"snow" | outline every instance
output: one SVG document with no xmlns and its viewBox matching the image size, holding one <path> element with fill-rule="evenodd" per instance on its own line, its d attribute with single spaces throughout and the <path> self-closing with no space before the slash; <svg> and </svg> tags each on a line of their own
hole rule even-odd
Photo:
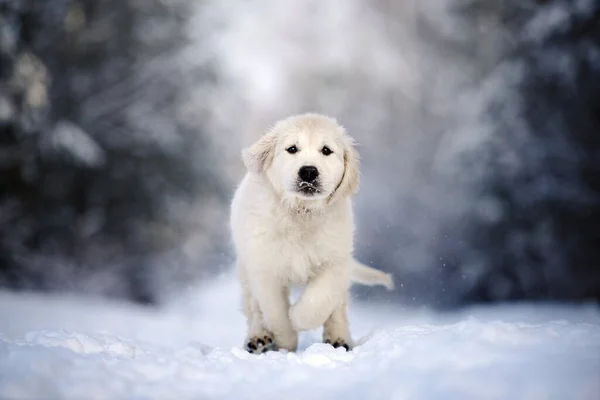
<svg viewBox="0 0 600 400">
<path fill-rule="evenodd" d="M 0 292 L 0 399 L 390 399 L 600 399 L 600 311 L 597 305 L 523 304 L 479 307 L 446 313 L 355 301 L 350 308 L 352 331 L 359 344 L 351 353 L 320 343 L 320 331 L 303 332 L 299 351 L 295 353 L 275 352 L 255 356 L 243 351 L 244 321 L 239 308 L 239 293 L 233 275 L 227 274 L 219 279 L 174 297 L 161 309 L 142 308 L 128 304 L 73 295 L 49 295 L 26 293 Z"/>
</svg>

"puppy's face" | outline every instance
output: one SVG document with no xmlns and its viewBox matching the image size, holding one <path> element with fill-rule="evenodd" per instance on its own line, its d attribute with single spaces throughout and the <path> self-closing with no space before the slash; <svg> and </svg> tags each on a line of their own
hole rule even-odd
<svg viewBox="0 0 600 400">
<path fill-rule="evenodd" d="M 274 185 L 279 187 L 287 196 L 308 199 L 315 199 L 326 198 L 332 194 L 339 184 L 344 173 L 344 150 L 340 135 L 337 131 L 316 126 L 314 129 L 295 129 L 283 132 L 276 144 L 274 151 L 273 163 L 269 169 L 268 173 Z"/>
<path fill-rule="evenodd" d="M 277 191 L 287 198 L 296 198 L 300 200 L 314 200 L 331 199 L 352 194 L 358 187 L 358 155 L 354 148 L 352 140 L 334 120 L 323 116 L 309 114 L 289 118 L 279 123 L 257 143 L 244 152 L 244 159 L 249 169 L 256 172 L 265 174 Z"/>
</svg>

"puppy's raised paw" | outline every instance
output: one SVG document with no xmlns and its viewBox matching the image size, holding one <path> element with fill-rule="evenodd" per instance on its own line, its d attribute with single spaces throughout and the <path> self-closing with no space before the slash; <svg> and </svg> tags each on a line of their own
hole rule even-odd
<svg viewBox="0 0 600 400">
<path fill-rule="evenodd" d="M 350 345 L 344 340 L 340 338 L 339 338 L 332 343 L 332 342 L 330 339 L 326 339 L 325 338 L 324 343 L 332 345 L 335 348 L 341 347 L 345 348 L 346 352 L 350 350 Z"/>
<path fill-rule="evenodd" d="M 254 336 L 248 339 L 245 345 L 245 348 L 248 352 L 256 354 L 260 354 L 264 353 L 268 351 L 276 351 L 277 349 L 272 334 L 268 333 L 261 336 Z"/>
</svg>

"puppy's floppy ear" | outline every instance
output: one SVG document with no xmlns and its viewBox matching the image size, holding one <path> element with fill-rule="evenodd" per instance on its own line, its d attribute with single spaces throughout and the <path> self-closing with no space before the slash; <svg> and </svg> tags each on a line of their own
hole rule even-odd
<svg viewBox="0 0 600 400">
<path fill-rule="evenodd" d="M 273 159 L 276 141 L 276 136 L 273 132 L 269 132 L 264 135 L 255 143 L 242 151 L 242 158 L 245 165 L 248 170 L 255 173 L 260 174 L 264 173 L 271 164 Z"/>
<path fill-rule="evenodd" d="M 348 136 L 344 137 L 344 173 L 339 185 L 329 199 L 329 204 L 340 198 L 348 197 L 354 194 L 358 191 L 360 180 L 360 159 L 359 154 L 355 147 L 355 143 L 353 139 Z"/>
</svg>

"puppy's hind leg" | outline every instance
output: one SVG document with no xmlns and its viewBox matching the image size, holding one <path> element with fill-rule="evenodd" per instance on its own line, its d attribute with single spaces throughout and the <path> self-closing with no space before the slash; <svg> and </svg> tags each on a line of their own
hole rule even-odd
<svg viewBox="0 0 600 400">
<path fill-rule="evenodd" d="M 336 308 L 324 324 L 323 335 L 323 342 L 330 344 L 334 347 L 344 347 L 347 351 L 351 349 L 352 345 L 349 330 L 347 312 L 347 299 L 340 307 Z"/>
<path fill-rule="evenodd" d="M 247 333 L 245 343 L 245 349 L 251 353 L 263 353 L 272 350 L 277 350 L 276 347 L 273 334 L 264 328 L 263 318 L 257 301 L 253 296 L 245 276 L 245 272 L 240 268 L 239 273 L 242 286 L 242 291 L 244 311 L 247 321 Z"/>
</svg>

